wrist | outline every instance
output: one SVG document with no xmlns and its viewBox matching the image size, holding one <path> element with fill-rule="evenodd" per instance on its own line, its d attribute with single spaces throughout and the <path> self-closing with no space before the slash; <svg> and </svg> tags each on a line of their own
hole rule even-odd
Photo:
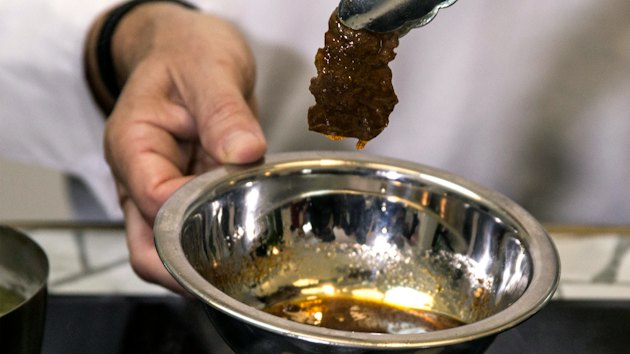
<svg viewBox="0 0 630 354">
<path fill-rule="evenodd" d="M 176 29 L 175 25 L 179 19 L 190 14 L 192 10 L 177 3 L 165 1 L 153 1 L 138 6 L 132 10 L 121 20 L 112 36 L 111 45 L 111 54 L 117 82 L 120 88 L 134 69 L 151 51 L 156 50 L 163 44 L 164 35 Z M 187 20 L 183 19 L 178 23 L 185 24 Z"/>
<path fill-rule="evenodd" d="M 106 113 L 111 111 L 123 85 L 135 66 L 156 44 L 156 31 L 164 20 L 173 17 L 177 17 L 196 8 L 192 5 L 183 1 L 175 0 L 134 0 L 122 3 L 98 17 L 93 24 L 87 37 L 85 52 L 85 64 L 86 76 L 93 95 L 97 102 Z"/>
</svg>

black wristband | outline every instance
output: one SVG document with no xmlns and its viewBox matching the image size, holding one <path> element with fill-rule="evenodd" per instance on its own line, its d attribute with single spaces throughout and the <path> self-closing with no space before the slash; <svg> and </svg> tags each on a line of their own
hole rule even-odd
<svg viewBox="0 0 630 354">
<path fill-rule="evenodd" d="M 197 9 L 197 7 L 187 2 L 178 0 L 134 0 L 123 3 L 109 12 L 101 28 L 97 42 L 96 49 L 96 57 L 98 70 L 100 78 L 107 90 L 115 100 L 120 95 L 121 89 L 117 83 L 116 74 L 113 62 L 112 49 L 112 37 L 118 25 L 124 16 L 137 6 L 142 4 L 154 2 L 168 2 L 175 3 L 190 9 Z"/>
</svg>

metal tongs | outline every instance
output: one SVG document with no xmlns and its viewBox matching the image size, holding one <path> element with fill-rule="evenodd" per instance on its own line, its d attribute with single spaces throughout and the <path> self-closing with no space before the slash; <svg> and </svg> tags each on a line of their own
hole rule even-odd
<svg viewBox="0 0 630 354">
<path fill-rule="evenodd" d="M 448 7 L 458 0 L 341 0 L 338 9 L 338 14 L 340 19 L 343 24 L 355 30 L 366 29 L 375 32 L 383 32 L 400 31 L 401 35 L 406 34 L 409 30 L 426 25 L 435 17 L 440 9 Z"/>
</svg>

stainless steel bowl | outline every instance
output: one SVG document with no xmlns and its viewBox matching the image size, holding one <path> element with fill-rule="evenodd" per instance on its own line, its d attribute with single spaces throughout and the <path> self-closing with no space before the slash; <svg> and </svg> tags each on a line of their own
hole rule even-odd
<svg viewBox="0 0 630 354">
<path fill-rule="evenodd" d="M 184 287 L 207 305 L 208 313 L 224 337 L 236 352 L 313 353 L 372 353 L 391 352 L 430 353 L 482 353 L 497 334 L 520 323 L 534 314 L 552 297 L 558 283 L 559 261 L 555 247 L 540 224 L 525 211 L 502 195 L 450 174 L 421 165 L 358 153 L 311 152 L 268 156 L 264 162 L 244 167 L 221 167 L 196 178 L 176 192 L 165 204 L 158 215 L 155 226 L 156 246 L 165 266 Z M 345 330 L 344 323 L 358 323 L 365 332 Z M 326 312 L 335 303 L 350 304 L 334 313 Z M 465 324 L 454 327 L 448 324 L 453 319 Z M 305 306 L 310 300 L 320 308 Z M 283 317 L 267 313 L 275 311 Z"/>
</svg>

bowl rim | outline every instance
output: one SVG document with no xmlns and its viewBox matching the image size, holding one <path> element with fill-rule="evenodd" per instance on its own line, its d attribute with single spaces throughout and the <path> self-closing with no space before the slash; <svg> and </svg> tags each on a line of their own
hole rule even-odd
<svg viewBox="0 0 630 354">
<path fill-rule="evenodd" d="M 526 211 L 501 193 L 486 188 L 476 183 L 442 170 L 420 164 L 392 158 L 357 152 L 331 152 L 311 151 L 267 155 L 264 160 L 245 166 L 221 166 L 192 179 L 175 192 L 163 205 L 157 215 L 154 226 L 155 243 L 159 256 L 167 270 L 184 288 L 208 305 L 230 316 L 262 329 L 296 339 L 336 346 L 370 349 L 400 349 L 437 347 L 462 343 L 497 334 L 521 323 L 539 311 L 552 297 L 558 285 L 560 270 L 559 256 L 554 244 L 541 224 Z M 416 173 L 421 178 L 472 198 L 485 202 L 511 219 L 524 231 L 533 267 L 532 279 L 524 293 L 512 304 L 498 313 L 476 322 L 445 330 L 416 334 L 379 334 L 343 331 L 302 324 L 275 316 L 253 308 L 228 296 L 205 280 L 188 262 L 180 243 L 180 231 L 186 217 L 197 203 L 200 197 L 211 188 L 227 181 L 235 181 L 245 176 L 265 170 L 273 170 L 313 166 L 333 167 L 342 165 L 371 168 L 385 168 Z"/>
</svg>

